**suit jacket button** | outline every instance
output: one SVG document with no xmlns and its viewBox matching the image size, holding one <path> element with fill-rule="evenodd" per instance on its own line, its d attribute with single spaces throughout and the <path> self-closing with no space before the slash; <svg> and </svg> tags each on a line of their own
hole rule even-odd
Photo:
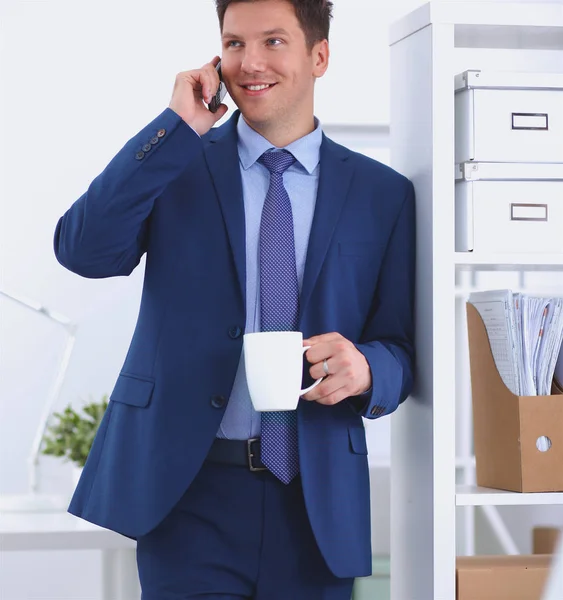
<svg viewBox="0 0 563 600">
<path fill-rule="evenodd" d="M 146 143 L 142 148 L 143 151 L 146 152 L 150 151 L 152 148 L 151 144 L 150 143 Z"/>
<path fill-rule="evenodd" d="M 234 326 L 229 329 L 229 334 L 230 338 L 235 339 L 237 339 L 241 337 L 242 333 L 242 329 L 238 326 Z"/>
<path fill-rule="evenodd" d="M 164 129 L 160 129 L 157 133 L 157 137 L 160 138 L 164 137 L 165 133 L 166 135 L 166 130 Z"/>
<path fill-rule="evenodd" d="M 136 153 L 135 158 L 138 160 L 142 160 L 144 158 L 145 154 L 143 151 L 140 151 Z"/>
<path fill-rule="evenodd" d="M 150 139 L 150 141 L 151 145 L 155 145 L 159 142 L 159 138 L 156 136 L 155 136 Z"/>
<path fill-rule="evenodd" d="M 225 404 L 225 398 L 222 396 L 212 396 L 211 401 L 211 405 L 215 408 L 223 408 Z"/>
</svg>

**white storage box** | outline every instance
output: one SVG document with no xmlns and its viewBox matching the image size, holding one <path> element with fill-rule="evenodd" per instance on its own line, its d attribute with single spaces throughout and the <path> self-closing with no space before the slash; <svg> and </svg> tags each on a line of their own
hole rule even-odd
<svg viewBox="0 0 563 600">
<path fill-rule="evenodd" d="M 467 161 L 492 162 L 532 162 L 563 163 L 563 73 L 524 73 L 467 71 L 455 77 L 455 122 L 456 127 L 455 162 L 460 163 Z"/>
<path fill-rule="evenodd" d="M 457 166 L 455 187 L 456 251 L 465 252 L 504 254 L 513 253 L 517 254 L 530 253 L 563 254 L 563 165 L 540 165 L 528 164 L 518 165 L 469 163 Z"/>
</svg>

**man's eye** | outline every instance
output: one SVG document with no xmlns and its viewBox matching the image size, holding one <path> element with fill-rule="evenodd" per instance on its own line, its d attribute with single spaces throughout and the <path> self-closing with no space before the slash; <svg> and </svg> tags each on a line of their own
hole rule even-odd
<svg viewBox="0 0 563 600">
<path fill-rule="evenodd" d="M 282 40 L 276 38 L 272 38 L 267 41 L 268 45 L 276 46 L 282 43 Z"/>
<path fill-rule="evenodd" d="M 235 47 L 241 44 L 240 43 L 240 42 L 234 40 L 227 42 L 227 47 Z"/>
</svg>

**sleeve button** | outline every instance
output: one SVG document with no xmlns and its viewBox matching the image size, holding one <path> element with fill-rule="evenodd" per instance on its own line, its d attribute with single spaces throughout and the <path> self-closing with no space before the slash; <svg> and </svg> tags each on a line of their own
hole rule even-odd
<svg viewBox="0 0 563 600">
<path fill-rule="evenodd" d="M 143 151 L 140 151 L 135 154 L 135 158 L 138 160 L 142 160 L 144 158 L 145 154 Z"/>
<path fill-rule="evenodd" d="M 157 133 L 157 137 L 160 138 L 164 137 L 165 133 L 166 135 L 166 130 L 164 129 L 160 129 Z"/>
<path fill-rule="evenodd" d="M 225 398 L 222 396 L 212 396 L 211 399 L 211 405 L 215 408 L 223 408 L 225 404 Z"/>
<path fill-rule="evenodd" d="M 242 333 L 242 329 L 238 326 L 234 326 L 229 329 L 229 335 L 231 339 L 237 339 L 241 337 Z"/>
</svg>

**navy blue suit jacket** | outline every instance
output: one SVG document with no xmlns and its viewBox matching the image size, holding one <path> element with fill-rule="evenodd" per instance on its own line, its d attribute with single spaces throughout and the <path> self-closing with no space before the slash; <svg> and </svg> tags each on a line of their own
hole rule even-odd
<svg viewBox="0 0 563 600">
<path fill-rule="evenodd" d="M 56 256 L 62 265 L 83 277 L 94 278 L 129 275 L 146 252 L 145 276 L 138 319 L 130 346 L 80 480 L 68 510 L 74 515 L 133 538 L 147 533 L 163 519 L 186 490 L 200 468 L 218 430 L 232 388 L 241 353 L 245 313 L 245 224 L 236 130 L 237 111 L 229 121 L 200 138 L 169 107 L 126 144 L 57 223 L 54 242 Z M 362 417 L 374 418 L 393 412 L 411 391 L 413 368 L 414 199 L 412 183 L 389 167 L 347 149 L 323 136 L 320 155 L 320 180 L 302 287 L 300 329 L 305 337 L 336 331 L 355 343 L 368 360 L 373 376 L 373 392 L 360 411 L 353 397 L 331 407 L 301 400 L 298 409 L 299 450 L 304 496 L 312 528 L 329 568 L 339 577 L 365 576 L 371 572 L 369 480 L 366 442 Z"/>
</svg>

